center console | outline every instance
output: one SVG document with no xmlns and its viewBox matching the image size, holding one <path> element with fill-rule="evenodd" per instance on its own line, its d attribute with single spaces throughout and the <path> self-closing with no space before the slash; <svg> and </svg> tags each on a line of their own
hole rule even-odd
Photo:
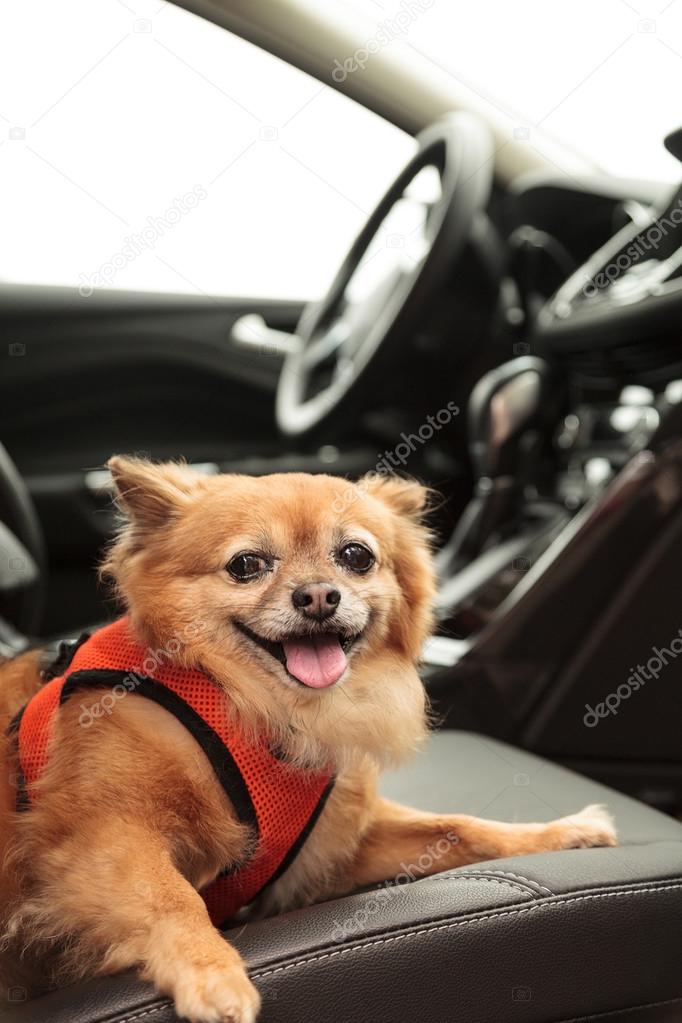
<svg viewBox="0 0 682 1023">
<path fill-rule="evenodd" d="M 634 693 L 633 671 L 682 641 L 678 575 L 682 559 L 682 380 L 669 380 L 656 389 L 627 385 L 611 397 L 591 397 L 535 365 L 544 382 L 540 405 L 507 440 L 504 514 L 498 516 L 500 481 L 483 475 L 465 522 L 441 556 L 440 629 L 425 649 L 426 682 L 438 710 L 452 726 L 480 728 L 567 761 L 611 783 L 662 805 L 682 805 L 682 748 L 679 741 L 679 721 L 682 714 L 682 655 L 675 666 L 673 654 L 645 693 Z M 503 367 L 504 386 L 530 369 L 523 359 Z M 471 547 L 472 522 L 486 521 L 494 527 L 483 530 L 478 551 Z M 500 389 L 487 382 L 492 421 L 500 412 Z"/>
</svg>

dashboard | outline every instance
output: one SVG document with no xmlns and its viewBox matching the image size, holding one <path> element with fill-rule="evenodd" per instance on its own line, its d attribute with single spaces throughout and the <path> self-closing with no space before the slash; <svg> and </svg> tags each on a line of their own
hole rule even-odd
<svg viewBox="0 0 682 1023">
<path fill-rule="evenodd" d="M 542 310 L 537 325 L 538 334 L 546 346 L 557 349 L 586 346 L 602 348 L 659 337 L 682 312 L 682 190 L 677 188 L 663 206 L 637 210 L 636 218 L 622 228 L 582 264 L 566 281 Z"/>
</svg>

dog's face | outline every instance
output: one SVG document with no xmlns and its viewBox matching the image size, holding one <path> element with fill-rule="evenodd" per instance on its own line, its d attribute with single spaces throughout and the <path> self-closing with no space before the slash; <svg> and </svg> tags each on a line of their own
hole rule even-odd
<svg viewBox="0 0 682 1023">
<path fill-rule="evenodd" d="M 121 506 L 129 521 L 104 566 L 115 578 L 135 621 L 152 630 L 155 644 L 174 639 L 213 675 L 239 685 L 243 700 L 279 700 L 284 707 L 320 699 L 340 686 L 352 693 L 367 687 L 367 673 L 380 662 L 414 664 L 429 627 L 433 582 L 427 534 L 419 522 L 427 493 L 418 484 L 397 479 L 367 478 L 356 485 L 335 477 L 286 474 L 257 478 L 238 476 L 201 477 L 178 465 L 154 466 L 141 460 L 117 458 L 110 462 Z"/>
<path fill-rule="evenodd" d="M 390 583 L 381 579 L 378 536 L 359 526 L 339 528 L 319 517 L 318 522 L 302 519 L 299 527 L 285 515 L 280 521 L 247 529 L 231 543 L 225 568 L 228 587 L 224 602 L 230 609 L 230 625 L 244 636 L 245 648 L 265 668 L 286 683 L 320 690 L 340 682 L 347 674 L 349 663 L 376 621 Z"/>
</svg>

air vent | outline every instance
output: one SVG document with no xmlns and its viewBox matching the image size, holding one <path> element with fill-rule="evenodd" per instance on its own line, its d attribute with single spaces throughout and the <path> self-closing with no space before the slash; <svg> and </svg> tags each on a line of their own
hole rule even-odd
<svg viewBox="0 0 682 1023">
<path fill-rule="evenodd" d="M 635 343 L 630 342 L 605 348 L 594 348 L 583 350 L 574 350 L 563 356 L 562 361 L 572 376 L 580 378 L 580 383 L 587 388 L 609 388 L 634 383 L 649 385 L 663 384 L 670 379 L 678 377 L 682 371 L 682 343 L 667 336 Z"/>
</svg>

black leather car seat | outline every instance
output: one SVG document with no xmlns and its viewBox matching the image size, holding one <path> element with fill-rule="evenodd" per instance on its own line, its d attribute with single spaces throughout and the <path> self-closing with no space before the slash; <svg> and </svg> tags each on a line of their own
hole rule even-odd
<svg viewBox="0 0 682 1023">
<path fill-rule="evenodd" d="M 616 849 L 573 850 L 482 863 L 396 886 L 380 898 L 372 890 L 239 928 L 228 934 L 246 957 L 253 978 L 263 995 L 262 1023 L 314 1020 L 318 1023 L 395 1023 L 402 1020 L 423 1023 L 560 1023 L 595 1020 L 613 1023 L 670 1023 L 682 1020 L 682 824 L 646 806 L 534 756 L 483 736 L 452 731 L 435 734 L 423 755 L 408 768 L 385 776 L 385 794 L 425 809 L 455 811 L 508 820 L 549 820 L 595 802 L 605 803 L 615 816 L 622 844 Z M 177 1020 L 170 1003 L 130 974 L 93 981 L 8 1007 L 7 1023 L 167 1023 Z"/>
</svg>

